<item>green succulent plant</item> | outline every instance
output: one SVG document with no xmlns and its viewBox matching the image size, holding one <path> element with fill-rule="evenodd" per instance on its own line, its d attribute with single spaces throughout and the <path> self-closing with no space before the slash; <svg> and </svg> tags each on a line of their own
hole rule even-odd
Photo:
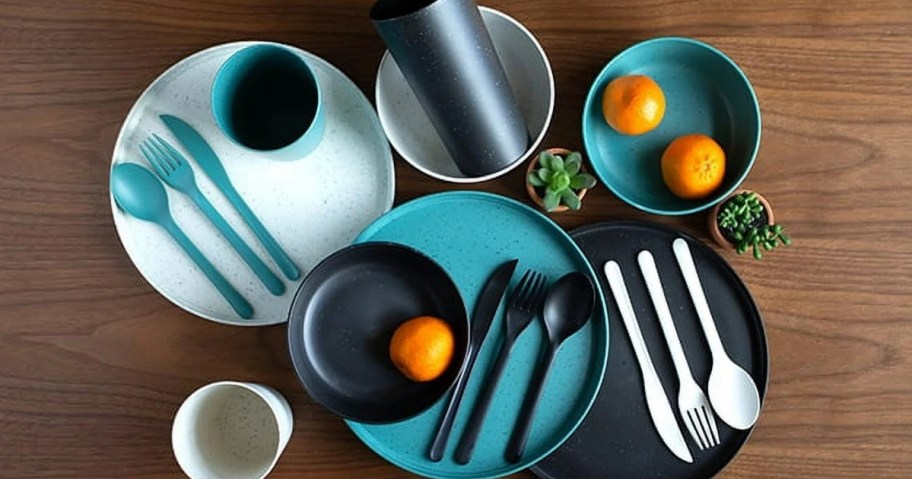
<svg viewBox="0 0 912 479">
<path fill-rule="evenodd" d="M 717 217 L 717 222 L 720 228 L 728 232 L 731 240 L 734 242 L 737 253 L 742 254 L 751 248 L 754 259 L 762 259 L 762 251 L 770 251 L 780 245 L 790 245 L 792 241 L 785 233 L 782 225 L 756 224 L 762 215 L 764 207 L 754 192 L 743 192 L 726 201 Z"/>
<path fill-rule="evenodd" d="M 538 160 L 539 167 L 530 172 L 527 178 L 527 182 L 541 192 L 542 200 L 545 210 L 550 212 L 556 209 L 562 204 L 574 210 L 580 209 L 581 202 L 577 193 L 581 190 L 591 188 L 596 185 L 596 179 L 590 174 L 581 172 L 582 164 L 582 155 L 578 152 L 573 152 L 563 157 L 544 151 L 539 155 Z"/>
</svg>

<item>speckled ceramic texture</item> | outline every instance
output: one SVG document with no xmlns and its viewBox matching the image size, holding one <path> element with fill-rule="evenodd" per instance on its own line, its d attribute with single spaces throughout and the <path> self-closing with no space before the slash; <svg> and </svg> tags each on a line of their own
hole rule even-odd
<svg viewBox="0 0 912 479">
<path fill-rule="evenodd" d="M 316 149 L 300 161 L 281 162 L 236 145 L 220 132 L 211 113 L 210 94 L 213 77 L 224 60 L 241 48 L 264 42 L 240 42 L 216 46 L 189 56 L 166 71 L 147 88 L 128 115 L 115 146 L 112 163 L 135 162 L 148 166 L 139 153 L 138 144 L 152 133 L 159 134 L 180 149 L 180 144 L 158 118 L 160 114 L 173 114 L 194 125 L 218 155 L 237 190 L 302 272 L 302 277 L 323 258 L 349 243 L 364 227 L 391 207 L 394 193 L 394 174 L 391 151 L 372 106 L 353 82 L 329 63 L 307 52 L 289 46 L 313 67 L 321 84 L 326 118 L 324 138 Z M 254 308 L 253 320 L 241 320 L 175 242 L 160 227 L 128 216 L 111 201 L 114 222 L 126 252 L 145 279 L 166 298 L 193 314 L 222 323 L 251 326 L 284 322 L 298 282 L 286 283 L 286 294 L 275 297 L 265 290 L 247 266 L 187 196 L 167 188 L 172 212 L 179 226 Z M 279 275 L 277 267 L 234 208 L 183 149 L 194 169 L 200 189 L 245 241 Z"/>
<path fill-rule="evenodd" d="M 424 476 L 446 478 L 479 478 L 503 476 L 529 467 L 556 448 L 572 433 L 588 411 L 599 389 L 608 354 L 608 328 L 603 296 L 599 291 L 594 316 L 580 332 L 569 339 L 560 349 L 540 402 L 523 459 L 517 464 L 509 464 L 504 457 L 506 447 L 545 338 L 544 326 L 540 317 L 521 335 L 509 359 L 479 437 L 472 460 L 467 465 L 459 465 L 451 458 L 501 341 L 504 323 L 502 303 L 480 352 L 467 386 L 443 460 L 435 463 L 428 459 L 427 454 L 446 402 L 442 400 L 421 415 L 400 423 L 381 425 L 348 422 L 356 435 L 380 456 L 400 467 Z M 355 241 L 393 241 L 411 246 L 430 256 L 448 271 L 462 294 L 469 312 L 473 310 L 485 280 L 498 265 L 512 258 L 520 259 L 510 287 L 517 283 L 522 271 L 533 268 L 547 275 L 550 283 L 569 271 L 582 271 L 595 280 L 594 272 L 581 252 L 565 232 L 545 216 L 518 202 L 498 195 L 465 191 L 441 193 L 423 197 L 398 207 L 369 226 Z"/>
<path fill-rule="evenodd" d="M 472 183 L 490 180 L 511 171 L 536 151 L 547 131 L 551 121 L 555 99 L 554 77 L 547 55 L 531 32 L 514 19 L 492 8 L 480 7 L 480 11 L 520 110 L 525 118 L 530 138 L 529 148 L 516 160 L 497 172 L 477 177 L 468 177 L 460 172 L 429 119 L 389 52 L 384 54 L 379 66 L 375 88 L 376 103 L 380 121 L 391 144 L 406 161 L 423 173 L 441 180 L 458 183 Z"/>
<path fill-rule="evenodd" d="M 265 477 L 272 469 L 290 439 L 293 423 L 291 410 L 286 400 L 274 389 L 259 384 L 224 381 L 207 385 L 197 390 L 188 397 L 176 413 L 172 430 L 172 447 L 177 461 L 184 472 L 192 479 L 259 479 Z"/>
<path fill-rule="evenodd" d="M 370 16 L 377 31 L 423 108 L 450 155 L 464 175 L 472 177 L 493 174 L 508 166 L 527 149 L 529 140 L 525 119 L 519 109 L 475 0 L 437 0 L 411 3 L 398 0 L 378 0 L 371 9 Z"/>
<path fill-rule="evenodd" d="M 582 121 L 584 146 L 594 172 L 616 196 L 635 207 L 654 214 L 673 215 L 689 214 L 709 208 L 726 197 L 745 179 L 752 166 L 760 145 L 761 127 L 759 104 L 749 80 L 737 65 L 721 51 L 705 43 L 690 38 L 662 37 L 638 43 L 621 52 L 606 65 L 592 85 L 585 102 Z M 720 144 L 726 155 L 726 172 L 722 185 L 708 197 L 696 200 L 686 200 L 674 196 L 664 183 L 661 172 L 661 158 L 665 149 L 677 136 L 700 133 L 710 136 Z M 602 112 L 602 96 L 607 85 L 617 77 L 636 74 L 647 75 L 656 81 L 663 90 L 667 104 L 664 118 L 656 129 L 641 135 L 633 136 L 620 134 L 607 124 Z"/>
</svg>

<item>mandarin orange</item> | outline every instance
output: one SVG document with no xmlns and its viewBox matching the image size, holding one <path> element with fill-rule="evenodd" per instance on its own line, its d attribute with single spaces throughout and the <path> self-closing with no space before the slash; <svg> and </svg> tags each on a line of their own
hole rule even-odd
<svg viewBox="0 0 912 479">
<path fill-rule="evenodd" d="M 422 382 L 432 381 L 444 373 L 452 360 L 455 346 L 454 334 L 449 324 L 440 318 L 429 316 L 419 316 L 406 321 L 396 329 L 389 346 L 389 355 L 394 365 L 408 378 L 413 381 Z"/>
<path fill-rule="evenodd" d="M 719 188 L 724 178 L 726 162 L 725 153 L 718 143 L 708 136 L 701 134 L 692 134 L 678 137 L 669 144 L 661 158 L 661 168 L 663 180 L 674 195 L 686 199 L 699 199 L 707 196 Z"/>
<path fill-rule="evenodd" d="M 602 104 L 603 115 L 608 124 L 620 133 L 628 135 L 639 135 L 655 129 L 661 122 L 665 114 L 666 104 L 664 93 L 658 84 L 650 77 L 643 75 L 629 75 L 618 77 L 610 82 L 603 93 Z"/>
</svg>

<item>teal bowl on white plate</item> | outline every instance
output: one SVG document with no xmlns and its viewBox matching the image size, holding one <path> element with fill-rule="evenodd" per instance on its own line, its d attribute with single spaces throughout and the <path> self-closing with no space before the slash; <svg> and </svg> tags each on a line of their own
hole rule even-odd
<svg viewBox="0 0 912 479">
<path fill-rule="evenodd" d="M 760 109 L 753 87 L 745 74 L 729 57 L 711 45 L 690 38 L 662 37 L 644 41 L 627 48 L 608 62 L 591 86 L 584 107 L 582 120 L 584 146 L 594 172 L 615 195 L 632 206 L 650 213 L 662 215 L 684 215 L 706 210 L 725 198 L 743 182 L 753 165 L 760 145 L 761 129 Z M 701 132 L 717 141 L 726 154 L 726 172 L 721 186 L 706 198 L 692 200 L 678 198 L 668 189 L 662 178 L 661 157 L 666 147 L 678 136 Z M 666 101 L 666 110 L 663 120 L 657 128 L 642 135 L 632 136 L 619 133 L 605 121 L 602 111 L 602 94 L 613 79 L 626 75 L 646 75 L 656 81 L 663 90 Z"/>
</svg>

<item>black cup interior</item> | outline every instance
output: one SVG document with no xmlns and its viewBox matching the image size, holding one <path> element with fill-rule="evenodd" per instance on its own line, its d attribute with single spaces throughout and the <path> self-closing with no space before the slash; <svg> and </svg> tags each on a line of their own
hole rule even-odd
<svg viewBox="0 0 912 479">
<path fill-rule="evenodd" d="M 291 307 L 288 326 L 289 348 L 298 378 L 313 400 L 339 415 L 359 422 L 386 423 L 407 419 L 427 409 L 443 396 L 455 382 L 467 351 L 469 328 L 463 301 L 456 285 L 437 263 L 416 250 L 398 244 L 374 242 L 350 246 L 328 257 L 308 275 L 300 287 Z M 448 322 L 454 331 L 456 345 L 452 362 L 443 375 L 435 380 L 421 383 L 412 382 L 397 370 L 389 358 L 389 343 L 396 328 L 404 321 L 420 315 L 437 316 Z"/>
<path fill-rule="evenodd" d="M 394 18 L 411 14 L 428 6 L 438 0 L 378 0 L 372 7 L 370 11 L 370 18 L 375 21 L 389 20 Z"/>
<path fill-rule="evenodd" d="M 226 105 L 222 118 L 226 131 L 239 143 L 254 150 L 275 150 L 292 144 L 308 130 L 315 118 L 319 97 L 316 80 L 304 60 L 295 53 L 282 48 L 262 47 L 241 53 L 248 55 L 231 60 L 239 63 L 232 75 L 230 88 L 226 92 Z"/>
</svg>

